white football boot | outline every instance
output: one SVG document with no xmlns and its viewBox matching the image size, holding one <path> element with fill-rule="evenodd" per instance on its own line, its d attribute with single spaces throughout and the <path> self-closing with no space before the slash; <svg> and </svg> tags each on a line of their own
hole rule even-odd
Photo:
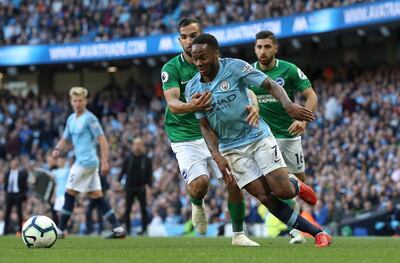
<svg viewBox="0 0 400 263">
<path fill-rule="evenodd" d="M 290 244 L 301 244 L 306 242 L 306 240 L 305 238 L 299 230 L 295 229 L 294 229 L 290 231 L 289 234 L 292 238 L 289 243 Z"/>
<path fill-rule="evenodd" d="M 248 246 L 255 247 L 260 246 L 259 244 L 249 239 L 244 233 L 242 233 L 234 234 L 233 238 L 232 239 L 232 245 L 235 246 Z"/>
<path fill-rule="evenodd" d="M 205 209 L 205 205 L 203 201 L 203 204 L 200 206 L 196 205 L 192 203 L 192 220 L 194 227 L 198 233 L 202 234 L 206 234 L 208 226 L 207 215 Z"/>
</svg>

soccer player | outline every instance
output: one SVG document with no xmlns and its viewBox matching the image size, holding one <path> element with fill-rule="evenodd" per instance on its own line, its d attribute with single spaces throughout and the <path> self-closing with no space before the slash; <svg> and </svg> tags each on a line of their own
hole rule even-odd
<svg viewBox="0 0 400 263">
<path fill-rule="evenodd" d="M 200 111 L 195 113 L 200 122 L 201 130 L 208 147 L 222 174 L 226 185 L 237 184 L 240 188 L 244 188 L 268 208 L 270 212 L 287 225 L 314 236 L 316 247 L 330 246 L 331 237 L 321 229 L 310 223 L 278 198 L 285 199 L 293 198 L 297 195 L 309 204 L 315 204 L 316 196 L 312 189 L 293 176 L 289 178 L 286 166 L 276 142 L 267 124 L 261 119 L 258 127 L 250 126 L 246 120 L 247 113 L 245 107 L 250 101 L 247 89 L 249 85 L 263 88 L 269 91 L 272 96 L 281 102 L 286 112 L 295 119 L 303 121 L 313 121 L 314 117 L 311 111 L 290 101 L 284 89 L 261 72 L 242 60 L 228 58 L 219 60 L 219 45 L 215 37 L 209 34 L 202 34 L 193 39 L 192 52 L 192 58 L 199 72 L 187 85 L 185 95 L 189 102 L 194 94 L 208 92 L 212 92 L 212 109 L 208 111 Z"/>
<path fill-rule="evenodd" d="M 60 238 L 64 238 L 67 223 L 73 211 L 76 196 L 80 193 L 87 193 L 88 195 L 111 224 L 113 228 L 112 233 L 108 238 L 124 238 L 126 234 L 124 229 L 118 222 L 114 213 L 109 204 L 105 199 L 102 192 L 99 173 L 99 160 L 97 155 L 96 142 L 100 145 L 101 159 L 100 166 L 102 175 L 107 175 L 109 170 L 108 155 L 108 143 L 103 131 L 97 118 L 91 112 L 86 109 L 88 92 L 85 88 L 79 87 L 72 87 L 69 93 L 70 101 L 74 111 L 68 118 L 62 138 L 57 144 L 52 153 L 54 157 L 58 157 L 68 142 L 73 145 L 76 159 L 69 172 L 63 207 L 61 212 L 61 216 L 58 234 Z"/>
<path fill-rule="evenodd" d="M 305 182 L 305 164 L 301 142 L 301 134 L 304 132 L 307 122 L 295 120 L 287 113 L 283 107 L 282 103 L 275 99 L 267 90 L 260 87 L 251 86 L 251 88 L 257 96 L 260 109 L 260 114 L 270 128 L 275 138 L 287 166 L 289 173 L 293 174 L 302 181 Z M 301 92 L 306 99 L 305 107 L 313 112 L 316 110 L 318 99 L 306 75 L 295 65 L 286 61 L 275 58 L 278 48 L 277 41 L 275 35 L 269 31 L 262 31 L 256 34 L 255 51 L 258 61 L 253 64 L 255 68 L 261 71 L 283 87 L 291 101 L 294 101 L 294 96 L 295 92 Z M 305 239 L 298 230 L 294 229 L 289 232 L 292 238 L 290 242 L 292 244 L 304 243 Z M 284 200 L 290 205 L 299 209 L 295 199 L 290 200 Z"/>
<path fill-rule="evenodd" d="M 197 19 L 184 18 L 178 23 L 179 39 L 183 52 L 166 63 L 161 70 L 161 78 L 163 85 L 164 94 L 167 104 L 165 115 L 165 130 L 171 141 L 171 147 L 176 155 L 182 176 L 187 186 L 187 190 L 192 204 L 192 219 L 195 229 L 202 234 L 206 234 L 208 223 L 203 199 L 208 191 L 209 185 L 209 166 L 217 178 L 221 176 L 218 168 L 211 156 L 202 136 L 198 121 L 192 112 L 206 110 L 210 109 L 211 98 L 211 94 L 206 92 L 202 94 L 195 94 L 190 103 L 187 103 L 184 94 L 186 85 L 198 71 L 193 62 L 191 52 L 193 39 L 201 33 L 201 25 Z M 244 234 L 243 227 L 243 223 L 245 216 L 245 206 L 242 193 L 237 186 L 233 186 L 232 189 L 228 189 L 229 194 L 228 203 L 228 208 L 232 219 L 233 233 L 232 244 L 242 246 L 259 246 L 259 244 L 251 240 Z M 249 118 L 249 122 L 255 122 L 255 116 L 259 114 L 254 114 L 254 109 L 250 109 Z"/>
</svg>

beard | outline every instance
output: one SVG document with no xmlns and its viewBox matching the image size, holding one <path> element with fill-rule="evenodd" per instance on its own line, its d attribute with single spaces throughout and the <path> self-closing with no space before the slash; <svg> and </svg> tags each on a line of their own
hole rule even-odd
<svg viewBox="0 0 400 263">
<path fill-rule="evenodd" d="M 190 57 L 192 57 L 191 52 L 185 48 L 183 48 L 183 51 Z"/>
<path fill-rule="evenodd" d="M 273 56 L 269 56 L 271 57 L 267 57 L 259 58 L 259 63 L 265 66 L 269 65 L 272 61 L 273 60 Z"/>
</svg>

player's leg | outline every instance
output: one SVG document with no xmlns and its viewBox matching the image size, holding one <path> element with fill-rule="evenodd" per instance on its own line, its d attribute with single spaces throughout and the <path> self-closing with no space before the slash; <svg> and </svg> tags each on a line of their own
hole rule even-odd
<svg viewBox="0 0 400 263">
<path fill-rule="evenodd" d="M 303 182 L 305 182 L 305 163 L 303 155 L 303 151 L 301 143 L 301 137 L 286 139 L 282 139 L 276 138 L 277 143 L 281 152 L 288 169 L 289 173 L 294 174 L 297 178 Z M 306 240 L 300 231 L 293 229 L 289 228 L 289 234 L 292 238 L 289 243 L 292 244 L 300 244 L 305 242 Z M 292 199 L 282 200 L 300 214 L 300 207 L 295 197 Z"/>
<path fill-rule="evenodd" d="M 262 175 L 258 168 L 253 160 L 249 159 L 246 153 L 247 148 L 246 146 L 239 149 L 230 150 L 223 153 L 225 157 L 231 165 L 232 171 L 239 183 L 230 188 L 227 188 L 228 194 L 228 208 L 231 216 L 232 222 L 233 234 L 232 245 L 245 246 L 259 246 L 259 244 L 251 240 L 245 235 L 243 227 L 245 216 L 245 207 L 244 198 L 240 187 Z M 246 170 L 247 167 L 249 171 Z"/>
<path fill-rule="evenodd" d="M 190 199 L 192 206 L 192 221 L 195 228 L 200 234 L 206 234 L 208 226 L 208 221 L 206 212 L 205 208 L 204 199 L 205 196 L 208 191 L 209 183 L 209 176 L 205 173 L 208 173 L 205 168 L 201 168 L 202 164 L 198 164 L 197 167 L 191 167 L 190 169 L 193 177 L 196 177 L 192 181 L 188 182 L 187 189 Z M 199 175 L 197 177 L 195 170 L 197 170 Z"/>
<path fill-rule="evenodd" d="M 80 192 L 80 188 L 78 187 L 80 184 L 85 171 L 83 168 L 76 164 L 74 164 L 69 171 L 67 183 L 66 187 L 67 189 L 64 195 L 64 203 L 62 208 L 60 212 L 61 216 L 60 217 L 60 223 L 58 227 L 58 238 L 65 238 L 65 231 L 69 220 L 72 214 L 75 202 L 75 198 L 78 194 Z"/>
<path fill-rule="evenodd" d="M 86 209 L 86 234 L 89 234 L 93 232 L 93 212 L 96 206 L 92 199 L 89 199 L 89 203 Z"/>
<path fill-rule="evenodd" d="M 131 191 L 127 191 L 125 192 L 126 196 L 125 201 L 126 199 L 125 207 L 124 218 L 126 230 L 129 236 L 131 233 L 131 224 L 130 217 L 131 209 L 133 204 L 134 196 L 132 192 Z"/>
<path fill-rule="evenodd" d="M 319 247 L 329 246 L 331 243 L 331 237 L 321 229 L 315 226 L 301 216 L 295 211 L 290 207 L 275 196 L 271 191 L 266 180 L 259 178 L 250 183 L 244 186 L 244 187 L 249 193 L 255 197 L 264 205 L 265 205 L 272 214 L 287 225 L 297 229 L 304 232 L 308 233 L 314 237 L 316 246 Z"/>
<path fill-rule="evenodd" d="M 243 194 L 239 187 L 238 187 L 236 183 L 233 187 L 229 188 L 227 186 L 228 196 L 228 209 L 231 217 L 233 234 L 232 245 L 241 246 L 259 246 L 259 244 L 251 240 L 246 236 L 243 228 L 245 217 L 245 204 Z"/>
<path fill-rule="evenodd" d="M 92 200 L 95 205 L 99 210 L 101 212 L 102 216 L 106 218 L 112 226 L 112 234 L 107 238 L 123 238 L 127 235 L 123 227 L 121 226 L 116 217 L 115 214 L 108 201 L 104 198 L 103 193 L 101 190 L 96 190 L 94 191 L 88 192 L 88 195 Z"/>
<path fill-rule="evenodd" d="M 305 182 L 306 175 L 305 172 L 305 163 L 303 151 L 302 147 L 301 136 L 289 139 L 281 139 L 277 138 L 276 141 L 278 145 L 283 157 L 288 169 L 289 173 L 294 174 L 297 178 L 303 182 Z"/>
<path fill-rule="evenodd" d="M 59 224 L 57 232 L 58 238 L 63 238 L 65 237 L 65 233 L 68 222 L 73 212 L 74 205 L 75 203 L 75 199 L 79 192 L 76 191 L 68 188 L 68 185 L 67 187 L 67 191 L 65 192 L 64 199 L 64 204 L 60 212 L 61 213 L 60 220 L 60 224 Z"/>
<path fill-rule="evenodd" d="M 82 192 L 87 192 L 89 197 L 102 214 L 102 216 L 106 218 L 112 226 L 112 234 L 107 238 L 125 238 L 126 234 L 125 230 L 120 224 L 117 219 L 115 214 L 108 201 L 104 197 L 102 190 L 100 178 L 98 171 L 98 168 L 93 168 L 89 169 L 86 169 L 85 176 L 86 174 L 86 178 L 91 178 L 81 183 Z"/>
<path fill-rule="evenodd" d="M 312 188 L 306 185 L 293 176 L 289 177 L 285 162 L 274 137 L 272 135 L 257 142 L 254 146 L 254 157 L 263 175 L 269 175 L 265 177 L 271 190 L 276 197 L 283 199 L 290 199 L 298 195 L 302 199 L 310 205 L 315 205 L 316 201 L 317 201 L 316 196 Z"/>
<path fill-rule="evenodd" d="M 208 225 L 207 215 L 205 210 L 204 197 L 208 191 L 209 183 L 209 174 L 207 166 L 207 157 L 204 148 L 204 139 L 187 142 L 171 143 L 171 149 L 175 152 L 181 174 L 187 186 L 187 193 L 189 194 L 192 207 L 192 222 L 197 232 L 204 235 L 207 231 Z"/>
</svg>

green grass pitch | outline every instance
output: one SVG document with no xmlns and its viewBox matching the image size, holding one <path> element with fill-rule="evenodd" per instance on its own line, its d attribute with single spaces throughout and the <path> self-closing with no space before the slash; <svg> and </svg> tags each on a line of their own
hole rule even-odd
<svg viewBox="0 0 400 263">
<path fill-rule="evenodd" d="M 24 246 L 22 238 L 10 237 L 0 237 L 0 262 L 61 262 L 76 263 L 93 262 L 97 263 L 104 262 L 149 262 L 194 263 L 198 262 L 210 263 L 214 262 L 221 263 L 250 263 L 254 262 L 305 263 L 321 262 L 326 263 L 336 262 L 340 263 L 359 262 L 369 262 L 373 263 L 388 262 L 400 262 L 400 238 L 351 238 L 335 237 L 331 247 L 325 248 L 315 248 L 313 240 L 308 238 L 306 245 L 288 245 L 289 238 L 279 238 L 271 239 L 255 238 L 254 240 L 260 243 L 262 247 L 232 247 L 230 238 L 191 238 L 187 237 L 177 238 L 151 238 L 147 237 L 131 238 L 120 240 L 107 240 L 95 237 L 68 237 L 63 240 L 58 240 L 51 249 L 29 249 Z"/>
</svg>

